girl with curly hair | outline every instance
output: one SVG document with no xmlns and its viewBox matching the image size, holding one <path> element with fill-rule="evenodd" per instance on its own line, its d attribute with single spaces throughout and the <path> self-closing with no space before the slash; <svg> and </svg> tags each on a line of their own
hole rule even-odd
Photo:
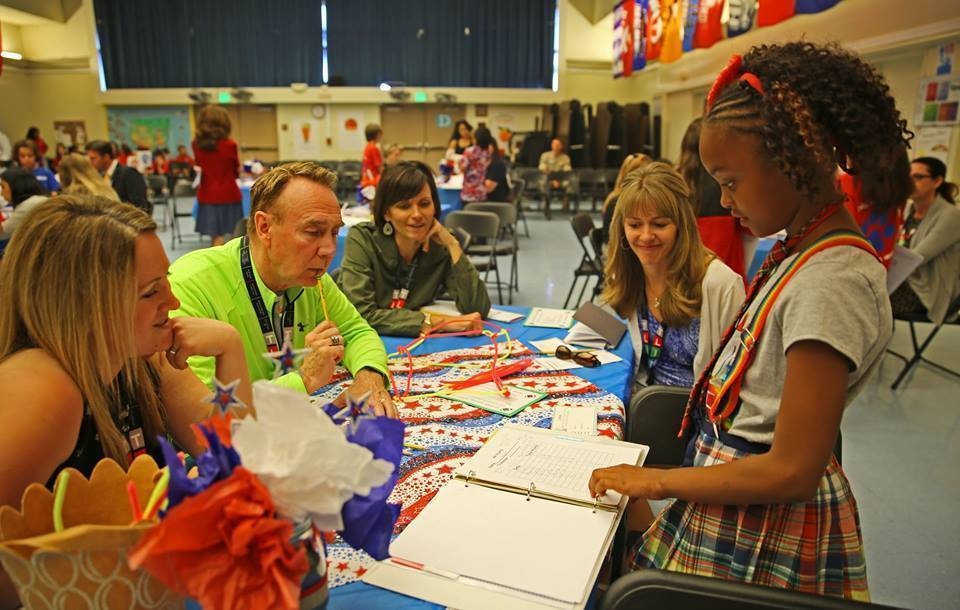
<svg viewBox="0 0 960 610">
<path fill-rule="evenodd" d="M 868 599 L 866 568 L 856 503 L 834 451 L 842 415 L 878 362 L 893 330 L 884 267 L 844 206 L 834 175 L 838 165 L 846 169 L 892 167 L 909 134 L 880 75 L 855 55 L 836 47 L 797 42 L 754 47 L 742 58 L 735 56 L 718 77 L 710 93 L 699 146 L 703 165 L 721 186 L 721 202 L 755 234 L 768 235 L 784 229 L 788 236 L 774 247 L 749 289 L 745 303 L 691 393 L 680 434 L 692 433 L 685 468 L 662 470 L 623 465 L 594 471 L 589 487 L 597 495 L 612 489 L 634 498 L 673 499 L 642 536 L 632 560 L 635 568 L 653 567 L 823 595 Z"/>
</svg>

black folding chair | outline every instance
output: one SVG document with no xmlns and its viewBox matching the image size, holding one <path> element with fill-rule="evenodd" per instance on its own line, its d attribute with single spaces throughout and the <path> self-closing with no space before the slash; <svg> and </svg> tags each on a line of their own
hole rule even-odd
<svg viewBox="0 0 960 610">
<path fill-rule="evenodd" d="M 908 373 L 912 370 L 921 362 L 954 376 L 960 377 L 960 372 L 948 368 L 926 358 L 922 355 L 945 324 L 960 324 L 960 296 L 950 304 L 944 323 L 934 324 L 930 332 L 922 343 L 918 342 L 915 324 L 920 323 L 931 323 L 930 319 L 924 314 L 912 314 L 895 316 L 894 324 L 898 320 L 908 322 L 913 350 L 913 355 L 909 357 L 888 349 L 888 353 L 904 361 L 904 366 L 891 386 L 891 389 L 897 389 Z"/>
<path fill-rule="evenodd" d="M 514 178 L 508 196 L 508 202 L 514 204 L 517 210 L 517 216 L 518 222 L 523 222 L 526 237 L 530 237 L 530 234 L 524 208 L 522 204 L 524 194 L 526 186 L 526 181 L 521 178 Z"/>
<path fill-rule="evenodd" d="M 585 199 L 589 199 L 591 203 L 591 212 L 596 212 L 598 203 L 603 202 L 610 190 L 607 180 L 605 170 L 588 168 L 579 168 L 574 171 L 578 178 L 579 190 L 580 196 Z"/>
<path fill-rule="evenodd" d="M 644 569 L 622 576 L 612 583 L 598 605 L 599 610 L 640 610 L 666 608 L 673 610 L 762 610 L 785 609 L 837 610 L 894 610 L 891 606 L 848 600 L 840 598 L 814 595 L 752 584 L 654 569 Z"/>
<path fill-rule="evenodd" d="M 178 180 L 174 185 L 171 197 L 172 223 L 171 244 L 171 248 L 175 248 L 176 243 L 182 243 L 182 233 L 179 224 L 179 218 L 188 218 L 193 216 L 193 207 L 196 203 L 196 190 L 191 183 L 185 180 Z M 179 212 L 179 199 L 188 199 L 190 208 L 188 212 Z"/>
<path fill-rule="evenodd" d="M 171 218 L 172 214 L 170 207 L 170 199 L 171 195 L 168 186 L 168 179 L 166 175 L 156 174 L 148 174 L 144 176 L 147 186 L 148 199 L 152 208 L 162 207 L 163 209 L 161 226 L 166 227 Z"/>
<path fill-rule="evenodd" d="M 471 261 L 478 271 L 484 272 L 484 283 L 488 279 L 491 269 L 495 274 L 499 302 L 503 304 L 502 284 L 499 273 L 496 252 L 500 230 L 500 218 L 495 212 L 458 210 L 449 213 L 446 217 L 444 225 L 451 231 L 461 229 L 469 234 L 471 245 L 481 241 L 491 247 L 486 255 L 482 257 L 470 257 Z"/>
<path fill-rule="evenodd" d="M 576 173 L 572 171 L 558 171 L 547 174 L 544 189 L 544 213 L 547 219 L 551 219 L 551 202 L 553 197 L 557 195 L 567 199 L 569 204 L 571 199 L 574 213 L 578 212 L 580 199 L 579 181 Z M 555 182 L 560 185 L 555 188 L 552 186 Z"/>
<path fill-rule="evenodd" d="M 568 307 L 571 298 L 578 282 L 583 277 L 584 282 L 574 307 L 579 307 L 591 277 L 596 278 L 596 283 L 593 290 L 593 299 L 599 294 L 602 288 L 603 276 L 603 267 L 599 258 L 592 254 L 586 243 L 590 237 L 591 231 L 595 229 L 592 217 L 589 213 L 584 212 L 577 214 L 571 218 L 570 222 L 582 250 L 582 258 L 578 265 L 573 271 L 574 277 L 564 303 L 564 308 Z"/>
<path fill-rule="evenodd" d="M 518 269 L 518 241 L 516 228 L 517 218 L 517 211 L 514 204 L 501 202 L 474 202 L 466 205 L 464 209 L 470 211 L 492 212 L 498 215 L 500 222 L 500 233 L 495 246 L 488 244 L 476 244 L 465 250 L 470 255 L 487 256 L 492 248 L 497 256 L 511 256 L 510 278 L 508 284 L 508 304 L 512 304 L 512 293 L 514 289 L 519 290 Z"/>
</svg>

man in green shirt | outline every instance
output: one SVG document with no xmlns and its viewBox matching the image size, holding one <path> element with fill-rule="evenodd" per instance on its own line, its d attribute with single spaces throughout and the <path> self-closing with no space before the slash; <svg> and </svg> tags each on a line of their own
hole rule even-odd
<svg viewBox="0 0 960 610">
<path fill-rule="evenodd" d="M 355 376 L 348 393 L 357 397 L 370 392 L 369 404 L 378 414 L 397 415 L 386 386 L 388 375 L 385 349 L 381 340 L 325 272 L 336 251 L 338 230 L 343 226 L 339 202 L 334 193 L 337 175 L 312 162 L 297 162 L 276 167 L 260 177 L 251 189 L 252 206 L 246 237 L 233 239 L 225 245 L 187 253 L 170 267 L 170 283 L 181 307 L 171 314 L 224 320 L 240 331 L 252 380 L 273 378 L 276 364 L 262 354 L 282 354 L 286 337 L 294 349 L 311 348 L 297 371 L 286 372 L 275 380 L 279 384 L 311 393 L 328 382 L 332 366 L 330 348 L 342 349 L 344 366 Z M 191 357 L 188 363 L 198 376 L 209 385 L 214 372 L 213 358 Z"/>
</svg>

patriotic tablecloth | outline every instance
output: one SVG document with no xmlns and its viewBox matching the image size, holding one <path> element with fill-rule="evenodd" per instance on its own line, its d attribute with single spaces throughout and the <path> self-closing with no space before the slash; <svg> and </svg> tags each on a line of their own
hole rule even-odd
<svg viewBox="0 0 960 610">
<path fill-rule="evenodd" d="M 554 407 L 561 405 L 594 407 L 598 415 L 598 434 L 620 439 L 624 424 L 624 401 L 627 397 L 633 356 L 629 341 L 623 340 L 615 352 L 625 360 L 595 369 L 575 369 L 571 371 L 537 371 L 532 368 L 508 379 L 506 384 L 532 388 L 548 395 L 510 419 L 446 398 L 417 396 L 434 392 L 445 382 L 466 378 L 482 370 L 469 365 L 489 366 L 493 349 L 488 338 L 433 338 L 413 351 L 413 374 L 409 386 L 410 399 L 398 403 L 401 418 L 407 423 L 405 441 L 425 449 L 410 450 L 402 459 L 400 477 L 390 501 L 401 503 L 402 509 L 393 535 L 398 535 L 423 509 L 441 487 L 449 481 L 453 472 L 478 450 L 486 438 L 507 422 L 549 428 Z M 329 608 L 437 607 L 431 604 L 366 585 L 357 580 L 375 563 L 371 557 L 339 541 L 328 548 L 329 583 L 331 588 Z M 565 335 L 565 331 L 523 327 L 522 321 L 506 326 L 511 335 L 510 356 L 504 364 L 535 356 L 528 341 Z M 393 357 L 390 366 L 400 393 L 407 393 L 409 362 L 405 357 Z M 317 400 L 326 401 L 336 397 L 349 379 L 343 372 L 317 394 Z M 410 339 L 384 338 L 389 352 Z M 498 349 L 503 352 L 505 345 L 502 339 Z M 509 308 L 526 313 L 525 308 Z"/>
</svg>

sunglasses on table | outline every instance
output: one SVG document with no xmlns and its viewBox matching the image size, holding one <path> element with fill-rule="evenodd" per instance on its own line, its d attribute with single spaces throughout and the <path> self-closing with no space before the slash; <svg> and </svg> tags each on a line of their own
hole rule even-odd
<svg viewBox="0 0 960 610">
<path fill-rule="evenodd" d="M 593 368 L 601 366 L 601 363 L 595 354 L 588 350 L 576 351 L 572 350 L 566 346 L 562 345 L 557 347 L 555 354 L 556 357 L 562 360 L 573 360 L 575 363 L 585 367 Z"/>
</svg>

